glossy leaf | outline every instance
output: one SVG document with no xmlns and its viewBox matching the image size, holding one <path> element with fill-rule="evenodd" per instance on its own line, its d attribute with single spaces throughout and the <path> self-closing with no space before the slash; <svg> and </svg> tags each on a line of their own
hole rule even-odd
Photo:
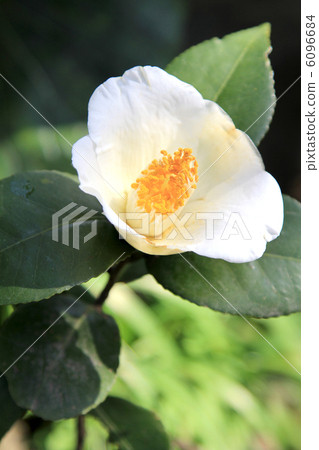
<svg viewBox="0 0 319 450">
<path fill-rule="evenodd" d="M 57 172 L 41 171 L 17 174 L 0 182 L 0 304 L 23 303 L 43 299 L 70 288 L 102 273 L 123 254 L 123 257 L 132 250 L 124 240 L 119 240 L 118 235 L 114 228 L 101 213 L 101 208 L 95 197 L 86 194 L 80 190 L 77 183 L 69 176 Z M 73 204 L 73 207 L 57 218 L 57 225 L 53 224 L 53 215 Z M 77 220 L 81 220 L 91 210 L 97 212 L 78 227 Z M 85 238 L 93 229 L 96 222 L 96 234 L 85 243 Z M 63 219 L 77 210 L 77 215 L 63 223 Z M 63 244 L 62 234 L 68 241 L 68 245 Z M 80 239 L 75 238 L 78 229 Z M 75 241 L 78 245 L 79 249 L 73 247 Z M 54 236 L 58 241 L 53 240 Z"/>
<path fill-rule="evenodd" d="M 0 413 L 0 440 L 4 435 L 9 430 L 16 420 L 20 419 L 24 414 L 25 410 L 17 406 L 15 402 L 12 399 L 9 392 L 7 382 L 4 376 L 0 378 L 0 406 L 1 404 Z"/>
<path fill-rule="evenodd" d="M 5 373 L 13 399 L 20 407 L 32 410 L 34 414 L 44 419 L 55 420 L 77 416 L 86 412 L 104 401 L 113 383 L 119 362 L 120 340 L 118 328 L 113 318 L 95 310 L 89 305 L 66 293 L 51 299 L 18 307 L 2 326 L 0 332 L 1 371 L 5 371 L 12 363 L 14 365 Z M 23 356 L 16 362 L 15 361 L 25 352 Z"/>
<path fill-rule="evenodd" d="M 130 261 L 125 262 L 125 264 L 121 271 L 119 272 L 119 276 L 117 277 L 117 281 L 120 282 L 128 283 L 135 280 L 140 278 L 148 273 L 148 271 L 145 263 L 145 259 L 141 256 L 141 252 L 138 256 L 138 258 L 134 258 Z"/>
<path fill-rule="evenodd" d="M 285 220 L 282 232 L 278 238 L 268 244 L 265 254 L 259 259 L 249 263 L 237 264 L 215 259 L 200 256 L 194 253 L 188 253 L 164 257 L 148 257 L 147 262 L 149 270 L 163 286 L 181 297 L 201 306 L 207 306 L 212 309 L 227 313 L 248 315 L 255 317 L 269 317 L 289 314 L 300 310 L 300 205 L 295 199 L 285 196 Z"/>
<path fill-rule="evenodd" d="M 270 25 L 266 23 L 256 27 L 230 34 L 221 39 L 215 38 L 201 43 L 187 50 L 177 57 L 168 65 L 166 70 L 180 79 L 193 85 L 207 99 L 215 101 L 228 113 L 235 123 L 236 127 L 246 132 L 257 145 L 265 134 L 273 115 L 275 98 L 273 83 L 273 75 L 268 56 L 270 49 Z"/>
<path fill-rule="evenodd" d="M 118 450 L 169 450 L 169 441 L 162 424 L 156 416 L 151 412 L 122 399 L 113 397 L 109 397 L 109 398 L 91 413 L 100 420 L 105 425 L 109 432 L 109 443 L 115 444 Z"/>
</svg>

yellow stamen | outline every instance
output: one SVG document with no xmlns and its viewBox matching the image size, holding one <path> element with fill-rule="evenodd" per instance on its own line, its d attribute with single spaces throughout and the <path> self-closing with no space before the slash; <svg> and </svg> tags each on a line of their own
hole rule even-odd
<svg viewBox="0 0 319 450">
<path fill-rule="evenodd" d="M 195 189 L 198 178 L 197 172 L 198 166 L 196 159 L 192 154 L 192 149 L 186 148 L 184 149 L 181 148 L 172 155 L 168 154 L 165 150 L 160 151 L 163 156 L 160 160 L 153 160 L 146 170 L 141 171 L 142 176 L 138 178 L 135 183 L 132 183 L 131 187 L 136 190 L 138 195 L 137 206 L 142 208 L 145 212 L 149 213 L 152 211 L 159 213 L 166 214 L 172 213 L 182 206 L 190 195 L 191 189 Z"/>
</svg>

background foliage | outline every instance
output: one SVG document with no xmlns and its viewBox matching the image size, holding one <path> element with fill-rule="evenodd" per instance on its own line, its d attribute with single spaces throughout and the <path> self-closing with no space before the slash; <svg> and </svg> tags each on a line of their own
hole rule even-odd
<svg viewBox="0 0 319 450">
<path fill-rule="evenodd" d="M 94 88 L 111 76 L 120 75 L 131 66 L 149 64 L 164 67 L 182 51 L 213 36 L 221 36 L 268 21 L 272 26 L 272 46 L 271 61 L 276 77 L 276 92 L 278 97 L 300 74 L 300 35 L 300 6 L 298 2 L 270 0 L 256 4 L 255 0 L 246 0 L 239 2 L 227 0 L 98 0 L 91 2 L 84 0 L 47 0 L 44 6 L 40 0 L 3 0 L 1 4 L 0 27 L 1 72 L 55 125 L 64 134 L 64 123 L 72 124 L 73 130 L 64 135 L 72 142 L 84 133 L 76 132 L 77 124 L 86 118 L 88 100 Z M 279 182 L 285 193 L 299 199 L 299 188 L 300 160 L 296 145 L 300 140 L 300 102 L 299 87 L 297 84 L 276 107 L 276 113 L 270 130 L 260 147 L 267 168 Z M 2 101 L 0 134 L 3 139 L 10 138 L 15 132 L 36 124 L 43 126 L 43 120 L 22 101 L 18 101 L 11 88 L 4 83 L 0 83 L 0 93 Z M 57 164 L 56 147 L 66 148 L 62 142 L 50 149 L 59 138 L 50 132 L 50 139 L 43 136 L 44 131 L 38 134 L 46 159 L 46 164 L 33 164 L 31 168 L 50 168 L 61 169 Z M 20 170 L 25 168 L 19 157 L 12 157 Z"/>
</svg>

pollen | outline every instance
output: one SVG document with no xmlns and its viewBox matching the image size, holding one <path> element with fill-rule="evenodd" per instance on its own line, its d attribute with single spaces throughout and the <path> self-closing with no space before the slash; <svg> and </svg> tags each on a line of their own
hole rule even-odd
<svg viewBox="0 0 319 450">
<path fill-rule="evenodd" d="M 137 191 L 137 206 L 143 209 L 143 211 L 148 213 L 153 212 L 165 214 L 169 214 L 174 212 L 184 205 L 186 200 L 190 197 L 192 190 L 196 188 L 196 184 L 198 180 L 198 164 L 195 157 L 192 153 L 192 149 L 188 148 L 179 148 L 173 155 L 169 154 L 165 150 L 161 150 L 162 158 L 153 160 L 149 165 L 147 169 L 141 172 L 141 177 L 137 178 L 136 182 L 132 183 L 131 187 Z"/>
</svg>

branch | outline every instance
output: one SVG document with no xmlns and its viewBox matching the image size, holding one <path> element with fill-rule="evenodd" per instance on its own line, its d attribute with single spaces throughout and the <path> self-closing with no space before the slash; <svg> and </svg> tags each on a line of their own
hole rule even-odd
<svg viewBox="0 0 319 450">
<path fill-rule="evenodd" d="M 85 417 L 82 415 L 81 414 L 78 418 L 77 425 L 77 441 L 76 450 L 83 450 L 85 435 Z"/>
<path fill-rule="evenodd" d="M 128 262 L 129 258 L 128 258 L 121 261 L 116 265 L 110 268 L 108 272 L 109 274 L 109 279 L 105 287 L 97 299 L 95 303 L 95 306 L 102 306 L 108 295 L 111 289 L 116 282 L 117 277 L 123 266 Z"/>
</svg>

